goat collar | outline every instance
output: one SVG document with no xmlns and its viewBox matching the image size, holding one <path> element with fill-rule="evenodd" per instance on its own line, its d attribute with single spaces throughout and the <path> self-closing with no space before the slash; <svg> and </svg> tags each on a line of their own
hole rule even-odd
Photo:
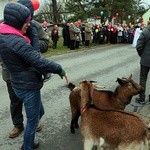
<svg viewBox="0 0 150 150">
<path fill-rule="evenodd" d="M 81 114 L 85 112 L 87 108 L 87 104 L 86 104 L 84 105 L 80 108 L 80 110 Z"/>
</svg>

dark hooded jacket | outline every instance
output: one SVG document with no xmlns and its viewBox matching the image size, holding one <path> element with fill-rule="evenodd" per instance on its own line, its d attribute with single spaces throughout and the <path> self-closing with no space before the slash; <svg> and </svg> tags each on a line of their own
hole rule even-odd
<svg viewBox="0 0 150 150">
<path fill-rule="evenodd" d="M 33 21 L 32 19 L 31 24 L 27 32 L 27 36 L 31 39 L 31 44 L 42 53 L 46 52 L 48 50 L 49 46 L 49 37 L 45 31 L 44 30 L 41 24 L 34 20 Z M 31 18 L 33 18 L 34 10 L 31 0 L 18 0 L 18 3 L 22 4 L 28 8 L 31 12 Z"/>
<path fill-rule="evenodd" d="M 22 4 L 17 4 L 17 5 L 14 3 L 9 3 L 5 6 L 4 13 L 4 23 L 13 27 L 17 29 L 21 30 L 21 29 L 26 21 L 27 19 L 31 14 L 30 10 L 26 7 L 21 5 Z M 12 9 L 15 8 L 14 10 Z M 16 5 L 16 9 L 15 7 Z"/>
<path fill-rule="evenodd" d="M 148 67 L 150 67 L 150 25 L 148 25 L 142 32 L 140 35 L 140 36 L 137 42 L 136 49 L 138 53 L 141 58 L 141 62 L 140 60 L 141 65 Z"/>
<path fill-rule="evenodd" d="M 17 2 L 27 7 L 31 12 L 31 18 L 33 18 L 34 10 L 31 0 L 18 0 Z"/>
<path fill-rule="evenodd" d="M 43 85 L 42 77 L 41 74 L 42 72 L 60 74 L 62 70 L 62 67 L 54 62 L 44 58 L 41 55 L 37 50 L 22 37 L 18 35 L 14 34 L 8 34 L 0 33 L 0 57 L 8 70 L 10 74 L 12 86 L 15 88 L 22 89 L 40 89 Z M 9 3 L 5 6 L 4 11 L 4 23 L 5 23 L 16 28 L 17 29 L 21 29 L 29 15 L 30 15 L 30 12 L 28 8 L 20 4 L 16 3 Z"/>
<path fill-rule="evenodd" d="M 31 42 L 31 45 L 39 52 L 43 53 L 47 51 L 49 47 L 49 37 L 45 31 L 43 29 L 41 24 L 34 20 L 33 19 L 30 23 L 30 27 L 29 27 L 26 35 L 30 38 Z M 31 14 L 31 18 L 33 17 L 34 11 L 33 4 L 32 6 L 31 0 L 20 0 L 17 2 L 25 6 L 30 10 Z M 10 82 L 10 76 L 8 71 L 2 62 L 3 67 L 2 68 L 2 76 L 4 81 L 9 82 Z M 5 20 L 1 20 L 0 22 L 2 22 Z"/>
</svg>

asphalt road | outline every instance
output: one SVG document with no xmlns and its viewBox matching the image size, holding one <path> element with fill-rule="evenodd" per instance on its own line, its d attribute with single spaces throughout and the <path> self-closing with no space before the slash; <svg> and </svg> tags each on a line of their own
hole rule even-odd
<svg viewBox="0 0 150 150">
<path fill-rule="evenodd" d="M 100 85 L 105 87 L 105 89 L 114 90 L 117 85 L 116 78 L 129 77 L 131 73 L 134 80 L 138 82 L 139 80 L 139 63 L 140 59 L 136 52 L 135 48 L 132 48 L 130 44 L 118 45 L 114 45 L 100 46 L 96 48 L 87 51 L 77 52 L 78 51 L 68 54 L 54 57 L 50 58 L 56 62 L 61 64 L 66 71 L 68 75 L 69 80 L 77 85 L 80 81 L 85 80 L 95 80 Z M 40 142 L 40 146 L 39 150 L 82 150 L 83 148 L 82 138 L 80 134 L 80 129 L 76 130 L 76 134 L 70 134 L 70 124 L 71 116 L 68 95 L 69 97 L 69 89 L 67 89 L 65 79 L 62 80 L 58 75 L 52 75 L 52 78 L 47 82 L 45 84 L 41 91 L 42 95 L 42 99 L 45 109 L 45 114 L 41 121 L 43 123 L 44 127 L 42 131 L 36 135 L 36 140 Z M 9 132 L 13 127 L 12 122 L 10 117 L 9 106 L 9 99 L 5 83 L 0 76 L 0 150 L 19 150 L 23 140 L 23 133 L 18 137 L 14 139 L 10 139 L 8 136 Z M 135 98 L 134 96 L 131 104 L 126 107 L 126 111 L 134 111 L 136 108 L 139 114 L 140 113 L 146 118 L 150 118 L 148 114 L 149 108 L 148 102 L 145 107 L 141 107 L 134 102 Z M 26 121 L 25 114 L 24 116 L 24 124 Z M 150 93 L 148 87 L 147 89 L 147 93 Z M 147 82 L 149 83 L 149 78 Z M 149 88 L 149 84 L 147 85 Z M 1 77 L 1 70 L 0 75 Z"/>
</svg>

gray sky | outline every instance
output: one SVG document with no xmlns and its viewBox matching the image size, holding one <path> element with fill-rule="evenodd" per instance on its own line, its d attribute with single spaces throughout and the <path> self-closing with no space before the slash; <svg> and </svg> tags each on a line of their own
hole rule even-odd
<svg viewBox="0 0 150 150">
<path fill-rule="evenodd" d="M 0 19 L 4 18 L 3 17 L 3 11 L 5 4 L 6 6 L 7 1 L 8 0 L 0 0 Z M 42 8 L 44 4 L 45 4 L 50 0 L 39 0 L 41 4 L 40 8 Z M 144 3 L 143 4 L 145 3 L 146 8 L 148 6 L 146 4 L 150 5 L 150 0 L 143 0 Z"/>
<path fill-rule="evenodd" d="M 150 4 L 150 0 L 142 0 L 145 2 L 149 4 Z"/>
<path fill-rule="evenodd" d="M 3 11 L 5 6 L 8 1 L 9 0 L 0 0 L 0 19 L 4 18 L 3 17 Z M 50 0 L 39 0 L 40 2 L 40 8 L 42 8 L 44 4 L 45 4 Z"/>
<path fill-rule="evenodd" d="M 146 6 L 146 4 L 150 5 L 150 0 L 143 0 L 143 4 L 145 4 Z"/>
</svg>

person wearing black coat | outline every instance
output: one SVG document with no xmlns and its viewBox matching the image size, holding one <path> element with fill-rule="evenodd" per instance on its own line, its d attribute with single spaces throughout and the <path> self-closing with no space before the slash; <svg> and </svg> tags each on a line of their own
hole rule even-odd
<svg viewBox="0 0 150 150">
<path fill-rule="evenodd" d="M 0 23 L 0 57 L 3 63 L 8 70 L 10 75 L 10 79 L 11 85 L 14 91 L 17 96 L 24 104 L 27 120 L 27 122 L 24 133 L 24 137 L 23 144 L 21 148 L 23 150 L 32 150 L 38 147 L 39 143 L 34 143 L 36 127 L 37 127 L 39 121 L 44 114 L 44 110 L 43 105 L 41 99 L 41 95 L 40 91 L 43 85 L 42 74 L 45 73 L 51 73 L 58 74 L 62 78 L 67 75 L 63 69 L 62 69 L 61 65 L 56 63 L 41 56 L 38 50 L 38 46 L 33 46 L 30 38 L 26 36 L 27 30 L 30 26 L 31 14 L 30 10 L 26 7 L 18 3 L 9 3 L 5 5 L 4 12 L 4 23 Z"/>
<path fill-rule="evenodd" d="M 63 40 L 63 46 L 68 46 L 66 47 L 70 48 L 70 38 L 69 27 L 69 23 L 65 24 L 62 30 L 62 34 L 64 42 Z"/>
<path fill-rule="evenodd" d="M 139 98 L 136 99 L 136 103 L 137 102 L 141 104 L 145 104 L 145 99 L 146 95 L 145 97 L 146 86 L 147 78 L 150 68 L 150 23 L 141 33 L 139 39 L 138 37 L 136 48 L 137 52 L 141 59 L 140 60 L 140 85 L 142 85 L 144 89 L 142 93 L 139 94 Z"/>
</svg>

